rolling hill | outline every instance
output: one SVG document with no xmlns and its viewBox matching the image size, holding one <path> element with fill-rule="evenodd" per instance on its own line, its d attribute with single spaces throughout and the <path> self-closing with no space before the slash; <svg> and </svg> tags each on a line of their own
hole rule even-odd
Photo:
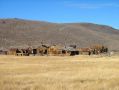
<svg viewBox="0 0 119 90">
<path fill-rule="evenodd" d="M 68 45 L 75 44 L 79 47 L 88 47 L 94 44 L 102 44 L 107 46 L 112 50 L 119 50 L 119 30 L 113 28 L 109 26 L 89 23 L 51 23 L 50 22 L 38 21 L 26 20 L 14 18 L 15 19 L 0 19 L 0 49 L 7 49 L 15 47 L 26 47 L 31 46 L 35 47 L 41 45 L 41 41 L 42 42 L 45 44 L 51 44 Z"/>
</svg>

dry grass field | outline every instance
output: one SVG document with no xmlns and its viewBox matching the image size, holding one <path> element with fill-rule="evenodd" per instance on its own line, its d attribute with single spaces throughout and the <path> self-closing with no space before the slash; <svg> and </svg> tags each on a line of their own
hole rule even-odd
<svg viewBox="0 0 119 90">
<path fill-rule="evenodd" d="M 13 56 L 2 56 L 1 54 L 0 59 L 0 90 L 119 90 L 119 56 L 104 57 L 92 56 L 68 56 L 61 57 L 55 56 L 31 56 L 27 57 Z"/>
</svg>

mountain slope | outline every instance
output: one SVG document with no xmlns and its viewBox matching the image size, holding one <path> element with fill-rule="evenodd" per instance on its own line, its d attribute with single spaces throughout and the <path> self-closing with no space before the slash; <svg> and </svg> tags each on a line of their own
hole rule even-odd
<svg viewBox="0 0 119 90">
<path fill-rule="evenodd" d="M 107 46 L 112 50 L 119 50 L 119 31 L 111 27 L 102 25 L 95 24 L 89 23 L 69 23 L 61 24 L 45 22 L 38 21 L 34 21 L 18 19 L 0 19 L 0 48 L 2 49 L 6 49 L 14 47 L 22 47 L 35 46 L 39 46 L 41 43 L 42 42 L 46 44 L 55 44 L 66 45 L 75 44 L 79 47 L 86 47 L 95 44 L 103 44 Z"/>
</svg>

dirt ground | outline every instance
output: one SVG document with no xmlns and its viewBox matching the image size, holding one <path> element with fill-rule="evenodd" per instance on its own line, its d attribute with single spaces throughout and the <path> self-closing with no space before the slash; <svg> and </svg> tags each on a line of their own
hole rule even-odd
<svg viewBox="0 0 119 90">
<path fill-rule="evenodd" d="M 72 56 L 31 56 L 28 57 L 22 56 L 7 56 L 1 55 L 0 58 L 0 90 L 119 90 L 119 56 L 113 56 L 109 57 L 107 56 L 103 57 L 99 56 L 90 56 L 86 55 Z"/>
</svg>

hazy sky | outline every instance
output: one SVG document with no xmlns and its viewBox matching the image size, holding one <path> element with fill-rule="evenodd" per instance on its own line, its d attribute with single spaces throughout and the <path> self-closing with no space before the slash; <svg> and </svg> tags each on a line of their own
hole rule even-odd
<svg viewBox="0 0 119 90">
<path fill-rule="evenodd" d="M 38 20 L 45 21 L 62 23 L 69 22 L 87 22 L 101 24 L 109 25 L 111 26 L 119 29 L 119 0 L 0 0 L 0 18 L 18 18 L 34 20 Z"/>
</svg>

